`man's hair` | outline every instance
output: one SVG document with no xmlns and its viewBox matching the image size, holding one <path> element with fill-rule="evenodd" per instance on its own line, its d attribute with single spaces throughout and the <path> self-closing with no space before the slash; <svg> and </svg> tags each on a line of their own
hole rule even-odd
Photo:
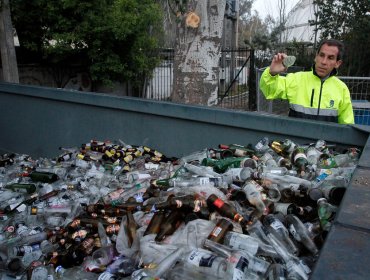
<svg viewBox="0 0 370 280">
<path fill-rule="evenodd" d="M 341 41 L 334 39 L 324 39 L 319 45 L 317 51 L 317 53 L 319 53 L 323 45 L 325 44 L 329 46 L 334 46 L 338 48 L 337 61 L 340 60 L 342 60 L 344 55 L 344 45 Z"/>
</svg>

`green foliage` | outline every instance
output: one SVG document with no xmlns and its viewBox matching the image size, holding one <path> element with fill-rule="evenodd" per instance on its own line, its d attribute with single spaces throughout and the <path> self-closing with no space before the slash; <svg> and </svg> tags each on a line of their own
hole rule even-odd
<svg viewBox="0 0 370 280">
<path fill-rule="evenodd" d="M 321 38 L 334 38 L 342 40 L 346 46 L 347 59 L 342 67 L 342 72 L 348 75 L 359 76 L 363 75 L 368 76 L 370 73 L 370 63 L 369 61 L 370 51 L 369 47 L 370 43 L 370 0 L 315 0 L 315 2 L 318 6 L 318 10 L 317 14 L 319 22 L 319 28 L 321 32 Z"/>
<path fill-rule="evenodd" d="M 107 84 L 117 81 L 129 81 L 135 85 L 140 86 L 141 78 L 150 74 L 158 62 L 155 53 L 158 48 L 158 38 L 160 38 L 162 23 L 162 10 L 155 0 L 85 0 L 81 1 L 73 0 L 35 0 L 31 1 L 15 0 L 12 3 L 12 12 L 14 24 L 17 30 L 21 46 L 39 53 L 50 63 L 62 63 L 73 57 L 86 57 L 91 76 L 94 81 L 101 81 Z"/>
</svg>

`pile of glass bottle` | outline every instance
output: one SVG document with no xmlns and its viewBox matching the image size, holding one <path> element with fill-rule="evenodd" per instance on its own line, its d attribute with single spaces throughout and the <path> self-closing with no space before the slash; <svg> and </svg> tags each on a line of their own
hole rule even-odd
<svg viewBox="0 0 370 280">
<path fill-rule="evenodd" d="M 36 159 L 20 154 L 5 154 L 0 157 L 0 198 L 1 202 L 0 269 L 3 279 L 220 279 L 308 279 L 361 153 L 356 147 L 340 151 L 323 140 L 307 145 L 300 145 L 288 139 L 271 141 L 266 137 L 253 145 L 244 146 L 233 144 L 204 149 L 179 158 L 170 158 L 148 147 L 127 145 L 120 140 L 116 143 L 96 141 L 84 144 L 79 148 L 61 148 L 60 155 L 54 159 L 42 158 Z"/>
</svg>

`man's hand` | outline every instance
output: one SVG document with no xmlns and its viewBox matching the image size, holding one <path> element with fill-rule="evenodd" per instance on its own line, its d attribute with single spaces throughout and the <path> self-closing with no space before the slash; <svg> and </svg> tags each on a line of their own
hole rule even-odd
<svg viewBox="0 0 370 280">
<path fill-rule="evenodd" d="M 275 55 L 274 56 L 270 66 L 270 70 L 269 71 L 272 76 L 273 74 L 273 76 L 285 71 L 286 71 L 286 67 L 283 64 L 283 60 L 287 55 L 284 53 L 278 53 Z"/>
</svg>

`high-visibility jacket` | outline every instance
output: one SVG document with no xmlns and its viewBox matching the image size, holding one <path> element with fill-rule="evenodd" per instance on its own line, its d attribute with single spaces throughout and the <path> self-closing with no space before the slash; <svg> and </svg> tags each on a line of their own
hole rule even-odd
<svg viewBox="0 0 370 280">
<path fill-rule="evenodd" d="M 342 124 L 354 124 L 354 117 L 350 94 L 349 90 L 345 83 L 336 77 L 337 70 L 335 68 L 328 77 L 322 79 L 316 75 L 315 70 L 287 74 L 286 77 L 278 75 L 272 76 L 269 71 L 270 69 L 268 66 L 263 73 L 260 80 L 260 88 L 267 99 L 288 99 L 290 108 L 289 116 L 310 119 L 334 122 Z"/>
</svg>

